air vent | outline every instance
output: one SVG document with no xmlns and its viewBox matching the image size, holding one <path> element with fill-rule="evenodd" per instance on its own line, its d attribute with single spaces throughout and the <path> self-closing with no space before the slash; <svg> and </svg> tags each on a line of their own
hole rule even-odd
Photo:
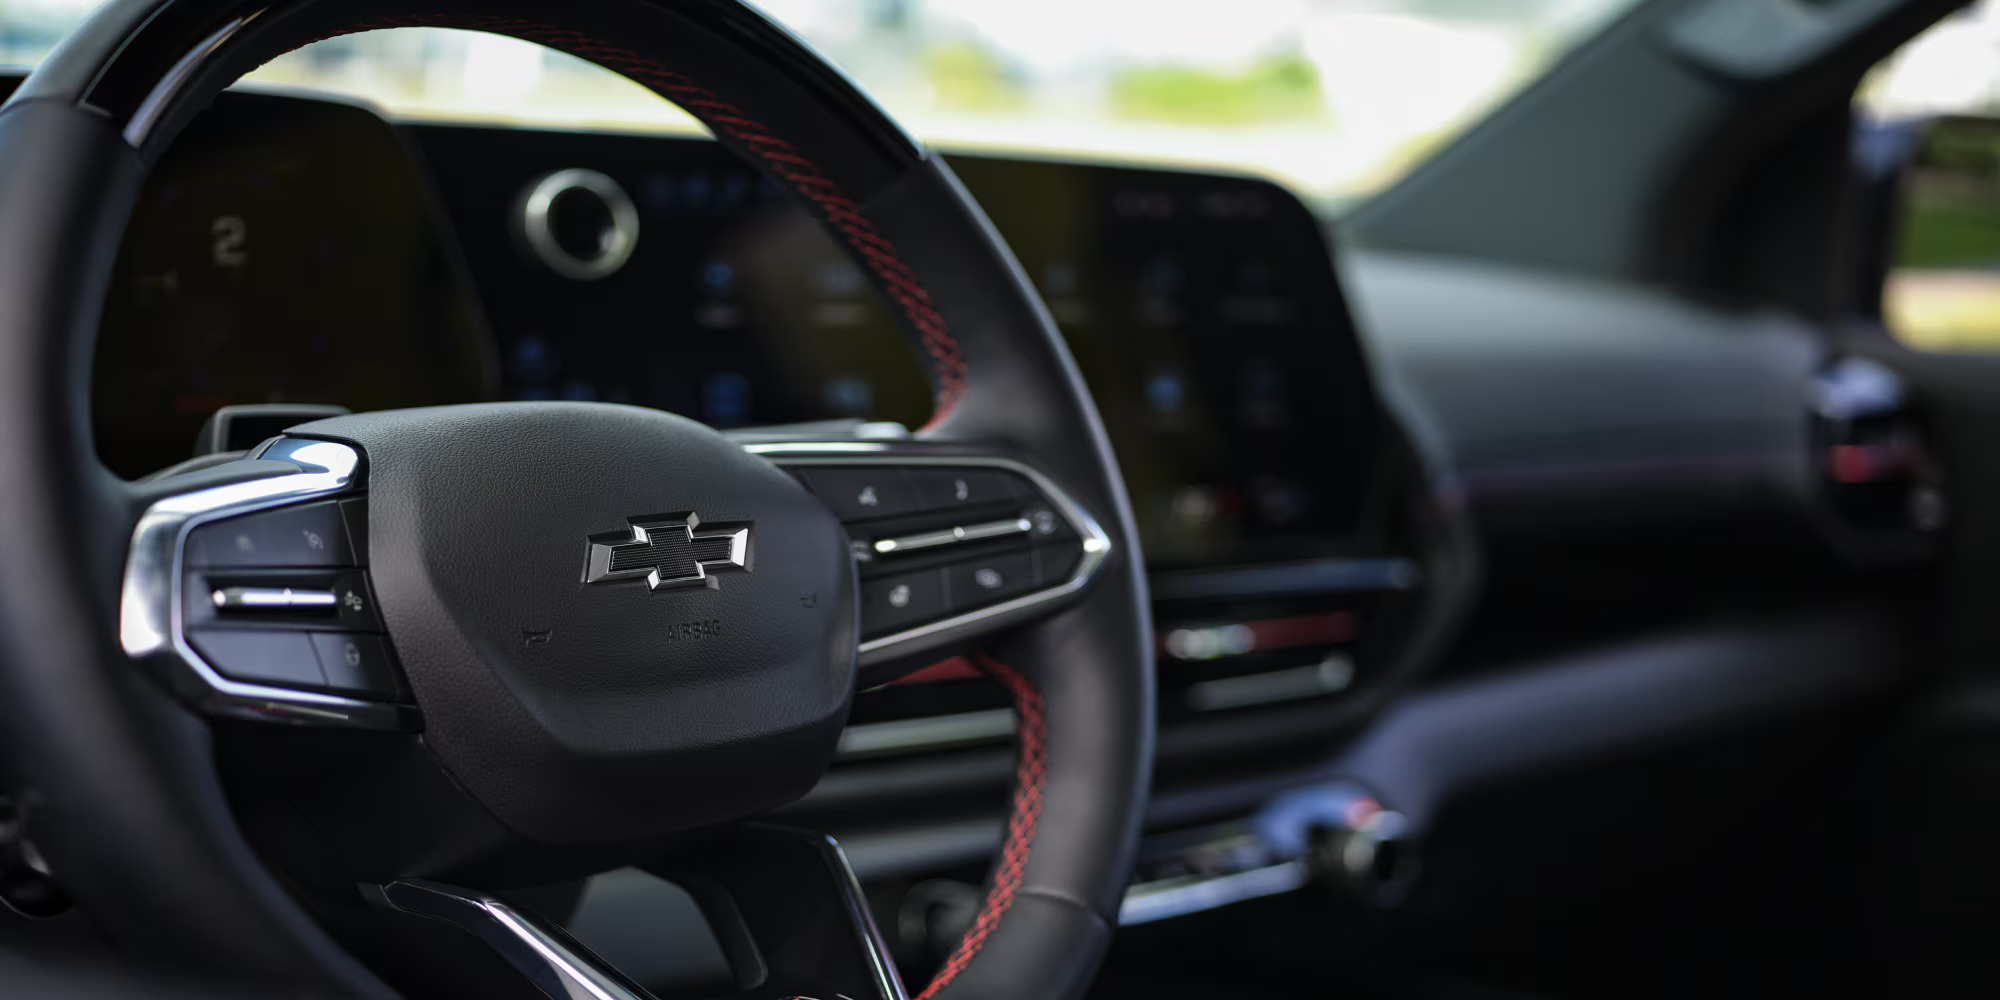
<svg viewBox="0 0 2000 1000">
<path fill-rule="evenodd" d="M 1881 364 L 1859 357 L 1837 360 L 1814 378 L 1807 396 L 1812 415 L 1813 477 L 1822 506 L 1842 539 L 1877 557 L 1925 555 L 1948 520 L 1948 506 L 1941 470 L 1903 378 Z"/>
</svg>

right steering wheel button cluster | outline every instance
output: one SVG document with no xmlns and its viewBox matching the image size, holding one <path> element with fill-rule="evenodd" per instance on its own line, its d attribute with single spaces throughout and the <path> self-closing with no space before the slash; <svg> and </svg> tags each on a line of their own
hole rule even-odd
<svg viewBox="0 0 2000 1000">
<path fill-rule="evenodd" d="M 1056 499 L 1024 473 L 999 465 L 953 465 L 937 459 L 938 464 L 901 466 L 890 464 L 813 465 L 795 470 L 807 487 L 841 518 L 851 538 L 862 582 L 862 630 L 865 640 L 877 641 L 1065 586 L 1078 578 L 1086 553 L 1084 536 Z"/>
</svg>

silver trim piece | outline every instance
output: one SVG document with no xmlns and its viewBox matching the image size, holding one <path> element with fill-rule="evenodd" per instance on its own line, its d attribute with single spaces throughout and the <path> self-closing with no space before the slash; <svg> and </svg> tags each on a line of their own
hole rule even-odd
<svg viewBox="0 0 2000 1000">
<path fill-rule="evenodd" d="M 196 69 L 262 11 L 229 21 L 178 60 L 156 84 L 142 101 L 125 126 L 122 135 L 126 142 L 135 149 L 141 147 L 159 122 L 164 108 L 181 91 Z"/>
<path fill-rule="evenodd" d="M 493 896 L 426 880 L 399 880 L 380 887 L 382 898 L 398 910 L 454 924 L 481 940 L 552 1000 L 654 1000 L 653 994 L 627 980 L 571 936 Z"/>
<path fill-rule="evenodd" d="M 1039 471 L 1016 460 L 988 455 L 963 455 L 911 453 L 889 443 L 857 442 L 787 442 L 744 445 L 746 450 L 786 467 L 843 466 L 924 466 L 997 468 L 1026 477 L 1078 534 L 1083 554 L 1075 573 L 1064 583 L 928 624 L 862 642 L 858 649 L 864 657 L 907 643 L 1016 612 L 1032 609 L 1075 593 L 1085 587 L 1111 553 L 1113 544 L 1109 536 L 1069 495 Z M 839 457 L 841 453 L 864 452 L 871 457 Z"/>
<path fill-rule="evenodd" d="M 559 275 L 577 281 L 591 281 L 608 277 L 622 268 L 634 252 L 639 236 L 640 219 L 632 199 L 616 181 L 599 171 L 584 169 L 564 169 L 546 175 L 533 184 L 522 202 L 522 223 L 525 240 L 538 259 Z M 555 236 L 551 215 L 556 198 L 575 190 L 597 195 L 611 215 L 610 228 L 604 233 L 597 256 L 587 258 L 576 257 L 563 247 Z"/>
<path fill-rule="evenodd" d="M 843 898 L 849 909 L 850 923 L 857 929 L 880 995 L 891 1000 L 908 1000 L 909 996 L 888 946 L 877 925 L 860 880 L 837 840 L 829 835 L 823 835 L 824 842 L 838 870 Z"/>
<path fill-rule="evenodd" d="M 772 443 L 751 443 L 743 445 L 744 450 L 751 454 L 762 455 L 809 451 L 826 454 L 841 453 L 862 453 L 875 454 L 888 453 L 891 447 L 886 443 L 844 441 L 839 442 L 805 443 L 790 442 Z"/>
<path fill-rule="evenodd" d="M 1190 876 L 1135 885 L 1128 889 L 1118 912 L 1118 926 L 1130 926 L 1192 914 L 1258 898 L 1280 895 L 1302 888 L 1311 880 L 1310 870 L 1303 861 L 1290 861 L 1279 864 L 1216 876 Z"/>
<path fill-rule="evenodd" d="M 354 485 L 361 457 L 353 447 L 333 442 L 280 437 L 257 457 L 293 462 L 301 472 L 218 486 L 164 498 L 152 504 L 139 518 L 132 535 L 120 596 L 120 641 L 125 652 L 134 659 L 169 658 L 171 686 L 210 712 L 244 718 L 310 724 L 400 729 L 411 728 L 414 714 L 407 707 L 231 680 L 214 669 L 189 645 L 184 633 L 183 555 L 187 534 L 202 523 L 341 492 Z"/>
<path fill-rule="evenodd" d="M 998 741 L 1014 735 L 1017 723 L 1012 709 L 989 710 L 849 726 L 840 736 L 835 759 L 845 759 L 928 750 Z"/>
<path fill-rule="evenodd" d="M 1316 665 L 1203 681 L 1189 685 L 1184 693 L 1185 705 L 1196 711 L 1213 711 L 1292 701 L 1338 693 L 1350 687 L 1356 674 L 1352 658 L 1342 652 L 1332 652 Z"/>
<path fill-rule="evenodd" d="M 878 539 L 872 545 L 877 554 L 914 551 L 967 542 L 1029 533 L 1034 526 L 1027 518 L 1014 518 L 959 527 L 897 538 Z"/>
<path fill-rule="evenodd" d="M 258 587 L 229 587 L 215 590 L 211 595 L 211 603 L 219 610 L 250 610 L 314 608 L 337 608 L 338 596 L 331 590 L 296 590 L 292 588 Z"/>
</svg>

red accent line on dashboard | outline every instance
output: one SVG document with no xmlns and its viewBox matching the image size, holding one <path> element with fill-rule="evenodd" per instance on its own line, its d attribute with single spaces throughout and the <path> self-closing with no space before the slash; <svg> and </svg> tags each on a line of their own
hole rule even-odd
<svg viewBox="0 0 2000 1000">
<path fill-rule="evenodd" d="M 1247 622 L 1255 637 L 1255 649 L 1259 651 L 1325 643 L 1338 643 L 1352 640 L 1357 635 L 1357 617 L 1351 612 L 1342 611 L 1319 614 Z"/>
<path fill-rule="evenodd" d="M 929 666 L 891 682 L 892 685 L 920 684 L 978 678 L 983 674 L 972 662 L 963 657 L 952 657 Z"/>
<path fill-rule="evenodd" d="M 1198 626 L 1186 626 L 1157 633 L 1156 640 L 1159 653 L 1173 656 L 1170 637 L 1179 632 L 1199 632 L 1207 630 L 1247 629 L 1247 637 L 1225 653 L 1215 655 L 1232 655 L 1352 641 L 1358 633 L 1358 617 L 1351 611 L 1336 611 L 1308 615 L 1230 623 L 1214 623 Z M 1206 655 L 1180 658 L 1209 659 L 1217 656 Z"/>
</svg>

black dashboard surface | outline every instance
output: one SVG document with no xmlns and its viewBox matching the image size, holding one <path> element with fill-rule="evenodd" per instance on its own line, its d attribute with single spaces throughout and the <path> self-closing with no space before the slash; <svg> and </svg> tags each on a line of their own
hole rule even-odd
<svg viewBox="0 0 2000 1000">
<path fill-rule="evenodd" d="M 1593 636 L 1584 622 L 1660 625 L 1767 580 L 1720 584 L 1704 569 L 1744 524 L 1769 539 L 1810 500 L 1799 386 L 1818 361 L 1811 331 L 1777 320 L 1717 313 L 1666 295 L 1363 251 L 1341 257 L 1363 325 L 1356 329 L 1321 219 L 1281 187 L 1243 177 L 956 153 L 949 158 L 1041 289 L 1095 393 L 1131 488 L 1160 608 L 1163 660 L 1170 712 L 1203 716 L 1196 689 L 1240 676 L 1305 670 L 1307 701 L 1338 700 L 1397 661 L 1406 597 L 1426 589 L 1408 517 L 1426 501 L 1468 500 L 1503 570 L 1527 574 L 1488 598 L 1512 631 L 1556 643 Z M 872 287 L 808 216 L 719 145 L 693 137 L 389 122 L 364 107 L 320 100 L 229 92 L 158 168 L 129 233 L 108 305 L 96 379 L 101 449 L 116 470 L 133 476 L 181 460 L 205 415 L 226 402 L 336 403 L 359 409 L 478 399 L 595 398 L 657 406 L 729 428 L 836 419 L 920 425 L 929 417 L 929 385 Z M 628 191 L 637 213 L 637 247 L 620 270 L 585 281 L 556 272 L 521 237 L 525 194 L 543 177 L 583 167 Z M 943 688 L 873 697 L 869 718 L 991 707 Z M 1268 654 L 1210 656 L 1260 629 L 1307 638 Z M 1397 442 L 1409 436 L 1431 455 L 1415 479 Z M 1613 559 L 1650 563 L 1659 573 L 1603 573 Z M 1657 540 L 1658 549 L 1603 549 L 1603 541 Z M 1301 706 L 1296 732 L 1318 731 L 1324 720 Z M 1394 421 L 1377 397 L 1377 381 L 1397 397 Z"/>
<path fill-rule="evenodd" d="M 660 407 L 727 429 L 845 418 L 918 426 L 930 417 L 930 386 L 865 274 L 783 193 L 713 142 L 690 138 L 428 124 L 393 126 L 362 107 L 324 101 L 231 92 L 197 122 L 151 177 L 124 244 L 106 310 L 94 388 L 101 454 L 116 471 L 135 476 L 180 460 L 204 419 L 222 404 L 296 402 L 370 409 L 483 399 L 592 399 Z M 1127 475 L 1151 565 L 1162 568 L 1286 561 L 1350 553 L 1377 462 L 1378 408 L 1317 219 L 1292 195 L 1259 179 L 969 155 L 951 160 L 1041 287 L 1096 395 Z M 524 240 L 524 208 L 537 181 L 580 168 L 610 178 L 636 206 L 637 242 L 622 268 L 586 281 L 558 272 Z"/>
</svg>

